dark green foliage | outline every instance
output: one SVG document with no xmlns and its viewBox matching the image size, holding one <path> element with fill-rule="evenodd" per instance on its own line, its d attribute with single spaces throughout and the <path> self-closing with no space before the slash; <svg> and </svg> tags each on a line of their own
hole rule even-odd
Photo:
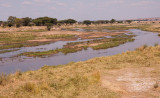
<svg viewBox="0 0 160 98">
<path fill-rule="evenodd" d="M 23 26 L 29 26 L 31 21 L 32 21 L 32 18 L 26 17 L 21 19 L 23 20 L 22 24 L 23 22 Z"/>
<path fill-rule="evenodd" d="M 8 21 L 8 23 L 13 24 L 11 25 L 15 24 L 16 19 L 17 18 L 13 16 L 9 16 Z"/>
<path fill-rule="evenodd" d="M 61 20 L 57 22 L 60 24 L 71 24 L 71 25 L 76 23 L 77 21 L 73 19 L 68 19 L 66 20 Z"/>
<path fill-rule="evenodd" d="M 45 26 L 47 26 L 47 30 L 50 31 L 53 25 L 52 23 L 46 23 Z"/>
<path fill-rule="evenodd" d="M 39 17 L 41 18 L 37 18 L 33 20 L 33 24 L 34 22 L 36 26 L 45 26 L 45 24 L 50 23 L 54 25 L 58 24 L 57 23 L 57 19 L 56 18 L 44 17 Z"/>
<path fill-rule="evenodd" d="M 14 25 L 12 23 L 8 23 L 8 26 L 11 27 Z"/>
<path fill-rule="evenodd" d="M 126 20 L 126 22 L 130 24 L 132 21 L 133 20 Z"/>
<path fill-rule="evenodd" d="M 115 23 L 117 21 L 115 19 L 111 19 L 110 22 L 111 23 Z"/>
<path fill-rule="evenodd" d="M 92 22 L 90 20 L 87 20 L 83 21 L 83 24 L 86 24 L 87 26 L 91 24 Z"/>
</svg>

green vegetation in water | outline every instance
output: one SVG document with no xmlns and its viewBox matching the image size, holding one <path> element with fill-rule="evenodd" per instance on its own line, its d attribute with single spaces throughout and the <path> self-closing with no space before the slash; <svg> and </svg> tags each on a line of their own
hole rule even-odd
<svg viewBox="0 0 160 98">
<path fill-rule="evenodd" d="M 17 48 L 26 47 L 37 46 L 47 44 L 49 43 L 47 42 L 40 43 L 36 42 L 32 43 L 31 41 L 31 43 L 27 42 L 26 43 L 22 43 L 12 44 L 8 44 L 0 46 L 0 49 L 4 49 Z"/>
<path fill-rule="evenodd" d="M 14 49 L 12 50 L 4 50 L 0 51 L 0 54 L 11 52 L 18 51 L 20 49 Z"/>
<path fill-rule="evenodd" d="M 40 52 L 27 52 L 20 54 L 20 56 L 24 56 L 33 57 L 42 57 L 50 55 L 56 54 L 60 52 L 64 53 L 65 54 L 77 52 L 79 50 L 74 49 L 64 48 L 60 49 L 52 50 Z"/>
<path fill-rule="evenodd" d="M 125 43 L 128 42 L 134 41 L 135 40 L 131 37 L 134 37 L 134 35 L 126 35 L 122 34 L 122 35 L 119 36 L 119 35 L 114 36 L 114 38 L 110 38 L 112 39 L 101 44 L 98 44 L 98 45 L 91 47 L 95 50 L 104 49 L 115 47 Z"/>
<path fill-rule="evenodd" d="M 32 57 L 41 57 L 51 55 L 56 54 L 60 52 L 65 54 L 72 53 L 83 50 L 83 49 L 85 50 L 89 47 L 93 48 L 94 50 L 105 49 L 117 46 L 123 44 L 127 42 L 134 41 L 133 37 L 136 35 L 128 35 L 123 34 L 119 35 L 113 36 L 115 38 L 110 38 L 98 39 L 89 41 L 81 42 L 75 42 L 69 43 L 66 45 L 64 45 L 64 47 L 60 49 L 51 50 L 47 51 L 39 52 L 28 52 L 20 54 L 21 55 Z M 94 45 L 95 44 L 97 45 Z"/>
<path fill-rule="evenodd" d="M 63 38 L 68 39 L 75 38 L 75 35 L 65 34 L 58 34 L 54 35 L 44 35 L 42 36 L 48 39 L 56 39 Z"/>
</svg>

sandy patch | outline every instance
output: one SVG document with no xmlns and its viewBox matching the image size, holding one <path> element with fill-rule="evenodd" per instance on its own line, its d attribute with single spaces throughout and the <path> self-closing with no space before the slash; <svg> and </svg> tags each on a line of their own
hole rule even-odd
<svg viewBox="0 0 160 98">
<path fill-rule="evenodd" d="M 157 81 L 160 81 L 159 73 L 158 75 L 156 72 L 156 74 L 152 72 L 157 68 L 143 67 L 145 68 L 126 68 L 118 70 L 113 70 L 108 72 L 108 75 L 104 76 L 102 79 L 102 86 L 106 88 L 110 89 L 121 94 L 123 98 L 141 98 L 152 98 L 154 96 L 159 96 L 160 98 L 160 88 L 155 89 L 154 86 Z M 160 84 L 159 85 L 160 87 Z"/>
</svg>

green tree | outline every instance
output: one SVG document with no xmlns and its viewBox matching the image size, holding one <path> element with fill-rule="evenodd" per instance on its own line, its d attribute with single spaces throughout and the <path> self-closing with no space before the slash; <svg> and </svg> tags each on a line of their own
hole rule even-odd
<svg viewBox="0 0 160 98">
<path fill-rule="evenodd" d="M 88 20 L 84 20 L 83 23 L 84 24 L 88 26 L 91 25 L 92 21 Z"/>
<path fill-rule="evenodd" d="M 23 20 L 23 26 L 29 26 L 29 25 L 32 20 L 32 18 L 26 17 L 21 19 Z"/>
<path fill-rule="evenodd" d="M 11 23 L 6 24 L 9 26 L 7 27 L 12 27 L 14 25 Z"/>
<path fill-rule="evenodd" d="M 126 20 L 126 22 L 130 24 L 132 21 L 133 20 Z"/>
<path fill-rule="evenodd" d="M 57 19 L 56 18 L 44 17 L 39 17 L 41 18 L 34 19 L 33 22 L 34 24 L 35 22 L 36 26 L 43 26 L 47 23 L 52 23 L 50 24 L 56 25 L 57 23 Z"/>
<path fill-rule="evenodd" d="M 77 22 L 76 20 L 72 19 L 67 19 L 66 22 L 66 24 L 73 24 Z"/>
<path fill-rule="evenodd" d="M 98 20 L 93 23 L 97 24 L 105 24 L 107 22 L 104 20 Z"/>
<path fill-rule="evenodd" d="M 115 19 L 111 19 L 110 22 L 111 23 L 115 23 L 117 21 Z"/>
<path fill-rule="evenodd" d="M 15 23 L 16 17 L 12 16 L 9 16 L 8 18 L 8 22 L 9 26 L 13 26 Z"/>
<path fill-rule="evenodd" d="M 15 21 L 16 26 L 17 28 L 21 26 L 23 22 L 24 21 L 20 18 L 16 18 Z"/>
<path fill-rule="evenodd" d="M 77 23 L 77 21 L 73 19 L 69 19 L 65 20 L 62 20 L 58 21 L 58 23 L 63 24 L 70 24 L 71 25 Z"/>
<path fill-rule="evenodd" d="M 53 25 L 52 23 L 46 23 L 45 26 L 47 26 L 47 30 L 50 31 Z"/>
<path fill-rule="evenodd" d="M 109 20 L 105 20 L 105 22 L 106 24 L 110 22 Z"/>
</svg>

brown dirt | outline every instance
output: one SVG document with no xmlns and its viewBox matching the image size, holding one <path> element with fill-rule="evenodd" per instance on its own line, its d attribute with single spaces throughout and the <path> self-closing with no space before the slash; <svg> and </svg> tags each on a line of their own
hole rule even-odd
<svg viewBox="0 0 160 98">
<path fill-rule="evenodd" d="M 117 70 L 112 70 L 108 71 L 106 75 L 103 76 L 102 81 L 102 86 L 105 88 L 107 88 L 121 94 L 122 96 L 122 98 L 155 98 L 159 98 L 160 96 L 160 87 L 159 88 L 155 89 L 154 86 L 158 80 L 159 84 L 159 87 L 160 85 L 160 77 L 159 75 L 160 69 L 158 65 L 155 67 L 150 68 L 152 67 L 133 68 L 125 68 Z"/>
</svg>

